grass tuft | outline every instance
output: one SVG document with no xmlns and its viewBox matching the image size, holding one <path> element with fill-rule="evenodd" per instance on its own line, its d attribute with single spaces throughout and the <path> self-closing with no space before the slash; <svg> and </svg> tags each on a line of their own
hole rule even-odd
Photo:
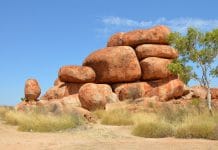
<svg viewBox="0 0 218 150">
<path fill-rule="evenodd" d="M 178 125 L 177 130 L 176 128 L 175 136 L 179 138 L 201 138 L 212 139 L 216 139 L 217 133 L 217 123 L 214 119 L 214 117 L 204 114 L 196 116 L 190 115 L 189 117 L 185 118 L 184 122 L 180 125 Z"/>
<path fill-rule="evenodd" d="M 107 125 L 133 125 L 132 135 L 149 138 L 155 138 L 170 137 L 174 136 L 180 138 L 199 138 L 214 139 L 218 139 L 218 114 L 215 110 L 212 117 L 206 110 L 199 113 L 198 108 L 194 107 L 191 105 L 187 107 L 173 107 L 173 105 L 166 105 L 161 108 L 155 112 L 150 113 L 146 112 L 139 112 L 135 113 L 122 109 L 116 109 L 110 111 L 98 110 L 93 113 L 100 119 L 102 124 Z"/>
<path fill-rule="evenodd" d="M 158 114 L 152 113 L 137 113 L 133 115 L 134 125 L 132 132 L 132 134 L 137 136 L 149 138 L 158 138 L 167 137 L 173 135 L 173 126 L 169 123 L 162 119 L 162 120 L 156 115 Z"/>
<path fill-rule="evenodd" d="M 168 137 L 173 135 L 173 129 L 171 124 L 170 126 L 170 124 L 163 121 L 147 121 L 149 122 L 145 122 L 137 124 L 133 129 L 132 134 L 137 136 L 149 138 L 159 138 Z"/>
<path fill-rule="evenodd" d="M 53 132 L 63 130 L 70 128 L 74 128 L 80 125 L 84 122 L 82 118 L 73 114 L 62 114 L 58 115 L 50 114 L 45 114 L 34 112 L 20 112 L 13 110 L 9 110 L 5 112 L 3 117 L 2 118 L 7 124 L 14 125 L 18 126 L 18 130 L 22 131 L 35 132 Z"/>
<path fill-rule="evenodd" d="M 101 123 L 105 125 L 119 125 L 117 126 L 124 125 L 133 125 L 133 122 L 131 113 L 126 110 L 122 109 L 116 109 L 118 110 L 114 110 L 106 111 L 104 112 L 99 115 L 101 119 Z"/>
<path fill-rule="evenodd" d="M 4 119 L 3 118 L 5 117 L 6 113 L 10 111 L 11 110 L 13 110 L 13 108 L 9 106 L 0 106 L 0 118 Z"/>
<path fill-rule="evenodd" d="M 190 112 L 190 110 L 189 112 L 186 108 L 176 107 L 172 107 L 172 105 L 164 104 L 166 105 L 164 105 L 157 111 L 157 115 L 160 119 L 161 120 L 165 120 L 170 123 L 179 123 L 183 121 L 185 117 L 187 117 Z"/>
</svg>

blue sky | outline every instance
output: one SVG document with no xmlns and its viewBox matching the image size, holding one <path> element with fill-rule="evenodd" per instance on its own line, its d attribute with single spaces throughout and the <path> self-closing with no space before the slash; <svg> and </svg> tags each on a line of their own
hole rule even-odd
<svg viewBox="0 0 218 150">
<path fill-rule="evenodd" d="M 80 65 L 85 57 L 93 51 L 105 47 L 108 37 L 113 33 L 119 31 L 126 31 L 138 28 L 147 28 L 157 24 L 164 24 L 170 26 L 174 31 L 184 32 L 188 26 L 195 26 L 203 30 L 209 30 L 218 27 L 217 9 L 218 1 L 214 0 L 182 0 L 178 1 L 172 0 L 137 0 L 131 1 L 123 0 L 115 0 L 106 1 L 100 0 L 20 0 L 0 0 L 0 91 L 0 105 L 14 105 L 19 102 L 23 94 L 24 83 L 26 79 L 32 77 L 38 79 L 43 93 L 53 85 L 53 81 L 57 78 L 57 72 L 61 66 L 71 64 Z M 213 86 L 217 85 L 217 80 L 214 79 Z"/>
</svg>

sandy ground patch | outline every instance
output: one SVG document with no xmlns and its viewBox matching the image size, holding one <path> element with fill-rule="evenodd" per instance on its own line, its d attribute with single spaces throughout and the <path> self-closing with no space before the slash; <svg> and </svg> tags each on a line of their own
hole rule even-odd
<svg viewBox="0 0 218 150">
<path fill-rule="evenodd" d="M 184 139 L 166 138 L 156 139 L 148 138 L 144 138 L 132 136 L 129 129 L 131 127 L 107 126 L 100 125 L 98 124 L 88 125 L 62 132 L 52 133 L 37 133 L 21 132 L 16 130 L 16 127 L 7 125 L 0 121 L 0 150 L 75 150 L 137 150 L 142 150 L 146 149 L 153 150 L 200 150 L 218 150 L 218 141 L 198 139 Z"/>
</svg>

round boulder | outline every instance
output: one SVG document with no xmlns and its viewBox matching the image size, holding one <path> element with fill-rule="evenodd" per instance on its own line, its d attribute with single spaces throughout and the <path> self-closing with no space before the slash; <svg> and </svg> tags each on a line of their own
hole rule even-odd
<svg viewBox="0 0 218 150">
<path fill-rule="evenodd" d="M 171 99 L 176 98 L 183 96 L 185 90 L 185 86 L 183 82 L 181 80 L 177 79 L 172 79 L 168 78 L 170 79 L 165 79 L 156 81 L 152 81 L 148 83 L 153 87 L 147 94 L 147 96 L 151 97 L 152 96 L 158 96 L 160 101 L 167 101 Z"/>
<path fill-rule="evenodd" d="M 25 83 L 25 96 L 26 100 L 37 100 L 37 99 L 40 95 L 41 94 L 41 90 L 38 82 L 36 79 L 28 79 Z"/>
<path fill-rule="evenodd" d="M 112 98 L 116 98 L 114 95 L 110 86 L 106 84 L 101 84 L 87 83 L 80 88 L 79 93 L 79 97 L 82 107 L 88 110 L 94 110 L 99 108 L 103 108 L 104 110 L 106 103 L 112 101 Z"/>
<path fill-rule="evenodd" d="M 96 82 L 99 83 L 112 83 L 127 82 L 136 81 L 140 79 L 141 75 L 141 69 L 136 55 L 134 51 L 131 47 L 127 46 L 119 46 L 115 47 L 109 47 L 95 51 L 86 58 L 83 64 L 83 66 L 88 66 L 94 69 L 94 70 L 96 74 Z"/>
<path fill-rule="evenodd" d="M 113 35 L 112 35 L 107 44 L 108 47 L 117 46 L 132 46 L 134 47 L 138 45 L 145 44 L 168 44 L 167 38 L 170 33 L 170 29 L 168 27 L 161 25 L 160 26 L 156 26 L 152 28 L 143 30 L 134 30 L 129 32 L 123 33 L 117 33 Z"/>
<path fill-rule="evenodd" d="M 114 90 L 117 95 L 118 95 L 119 99 L 119 100 L 134 99 L 132 100 L 146 96 L 147 92 L 151 90 L 152 88 L 153 87 L 146 82 L 137 82 L 135 83 L 130 83 L 118 84 L 114 84 L 113 87 Z"/>
<path fill-rule="evenodd" d="M 64 66 L 60 68 L 59 73 L 59 77 L 60 81 L 64 82 L 79 83 L 83 83 L 94 82 L 95 80 L 95 73 L 93 69 L 89 67 L 85 66 Z"/>
<path fill-rule="evenodd" d="M 174 59 L 178 57 L 178 53 L 177 50 L 170 46 L 166 45 L 150 44 L 145 44 L 138 46 L 136 49 L 136 53 L 139 60 L 141 60 L 148 57 L 157 57 L 161 58 Z"/>
<path fill-rule="evenodd" d="M 62 84 L 55 86 L 51 88 L 46 91 L 45 95 L 40 98 L 42 100 L 58 99 L 60 99 L 67 96 L 75 94 L 77 94 L 80 88 L 83 84 L 75 83 L 66 83 Z"/>
<path fill-rule="evenodd" d="M 172 75 L 172 73 L 168 70 L 167 66 L 172 62 L 172 60 L 161 58 L 153 57 L 149 57 L 144 59 L 140 62 L 140 63 L 142 71 L 142 80 L 154 80 L 166 78 Z"/>
</svg>

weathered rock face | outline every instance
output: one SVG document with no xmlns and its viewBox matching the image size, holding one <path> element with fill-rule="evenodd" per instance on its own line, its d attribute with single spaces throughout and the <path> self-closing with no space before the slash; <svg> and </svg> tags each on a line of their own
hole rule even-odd
<svg viewBox="0 0 218 150">
<path fill-rule="evenodd" d="M 110 38 L 107 44 L 108 47 L 115 46 L 135 46 L 143 44 L 168 44 L 167 39 L 167 37 L 170 33 L 170 31 L 168 27 L 164 26 L 158 26 L 145 30 L 136 30 L 124 33 L 117 33 Z"/>
<path fill-rule="evenodd" d="M 96 122 L 96 119 L 92 113 L 85 109 L 81 107 L 75 106 L 71 103 L 69 104 L 71 105 L 66 105 L 64 101 L 63 103 L 63 99 L 55 99 L 51 101 L 49 101 L 43 100 L 39 101 L 32 103 L 34 102 L 28 102 L 24 101 L 18 104 L 17 105 L 15 108 L 17 111 L 27 112 L 31 111 L 35 111 L 35 108 L 42 109 L 44 113 L 50 113 L 57 114 L 70 113 L 83 117 L 89 121 L 92 122 Z"/>
<path fill-rule="evenodd" d="M 41 94 L 41 90 L 37 80 L 35 79 L 28 79 L 25 84 L 25 98 L 28 100 L 37 100 L 37 99 L 40 95 Z"/>
<path fill-rule="evenodd" d="M 112 90 L 110 86 L 105 84 L 99 84 L 87 83 L 80 88 L 79 93 L 79 97 L 82 107 L 88 110 L 94 110 L 98 108 L 105 108 L 106 103 L 110 101 L 111 101 L 112 97 L 113 99 L 114 97 Z M 115 101 L 117 101 L 116 99 Z"/>
<path fill-rule="evenodd" d="M 176 50 L 170 46 L 166 45 L 150 44 L 145 44 L 138 46 L 136 49 L 136 53 L 139 60 L 141 60 L 148 57 L 157 57 L 161 58 L 174 59 L 178 57 L 178 53 L 177 50 Z"/>
<path fill-rule="evenodd" d="M 218 88 L 211 88 L 211 95 L 212 99 L 218 99 Z"/>
<path fill-rule="evenodd" d="M 110 47 L 106 48 L 96 51 L 90 55 L 86 58 L 83 64 L 84 66 L 88 66 L 93 68 L 96 74 L 96 82 L 99 83 L 113 83 L 126 82 L 137 81 L 141 76 L 141 69 L 138 60 L 134 51 L 131 47 L 125 46 L 120 46 L 116 47 Z"/>
<path fill-rule="evenodd" d="M 53 87 L 48 90 L 45 94 L 45 95 L 40 98 L 41 99 L 45 100 L 56 99 L 60 99 L 66 96 L 73 95 L 73 94 L 77 94 L 80 88 L 83 84 L 73 83 L 63 83 L 65 84 L 61 84 Z"/>
<path fill-rule="evenodd" d="M 199 86 L 193 86 L 192 88 L 191 86 L 191 91 L 193 91 L 193 97 L 202 99 L 206 99 L 207 95 L 207 89 L 205 87 Z"/>
<path fill-rule="evenodd" d="M 183 95 L 185 86 L 184 87 L 184 83 L 178 79 L 165 79 L 163 80 L 156 81 L 150 82 L 149 83 L 152 87 L 153 85 L 153 89 L 147 93 L 147 96 L 151 97 L 152 96 L 158 96 L 160 101 L 167 101 L 174 98 L 181 97 Z"/>
<path fill-rule="evenodd" d="M 119 33 L 116 33 L 110 37 L 110 38 L 107 44 L 108 47 L 115 46 L 123 46 L 123 35 L 126 33 L 122 32 L 117 32 Z"/>
<path fill-rule="evenodd" d="M 63 84 L 65 83 L 59 80 L 61 79 L 57 78 L 54 82 L 53 86 L 54 84 L 54 86 L 58 86 L 62 84 Z"/>
<path fill-rule="evenodd" d="M 152 88 L 153 87 L 146 82 L 137 82 L 135 83 L 130 83 L 118 84 L 114 84 L 113 87 L 114 90 L 117 95 L 118 95 L 119 99 L 119 100 L 132 99 L 133 99 L 133 100 L 138 98 L 145 97 L 147 94 Z"/>
<path fill-rule="evenodd" d="M 207 99 L 207 92 L 208 92 L 206 87 L 200 86 L 193 86 L 193 88 L 192 86 L 190 90 L 193 92 L 193 97 L 197 98 L 202 99 L 202 100 Z M 212 88 L 210 89 L 211 95 L 211 99 L 218 99 L 218 88 Z"/>
<path fill-rule="evenodd" d="M 36 106 L 37 101 L 27 101 L 29 102 L 25 101 L 23 101 L 19 103 L 15 106 L 15 110 L 20 111 L 24 111 L 22 112 L 27 111 L 28 111 L 35 108 Z"/>
<path fill-rule="evenodd" d="M 89 67 L 83 66 L 63 66 L 59 71 L 59 77 L 60 81 L 64 82 L 79 83 L 83 83 L 94 82 L 95 80 L 95 73 L 93 69 Z"/>
<path fill-rule="evenodd" d="M 73 107 L 81 107 L 81 103 L 79 99 L 78 94 L 72 94 L 74 95 L 70 95 L 66 97 L 64 97 L 61 99 L 61 103 L 65 106 L 70 107 L 68 106 Z"/>
<path fill-rule="evenodd" d="M 167 66 L 171 63 L 172 60 L 161 58 L 153 57 L 149 57 L 144 59 L 140 62 L 140 63 L 142 71 L 142 78 L 140 79 L 145 80 L 154 80 L 166 78 L 172 75 L 172 73 L 168 70 Z"/>
<path fill-rule="evenodd" d="M 96 122 L 96 119 L 93 114 L 89 111 L 81 107 L 77 107 L 70 105 L 64 105 L 59 101 L 52 101 L 52 102 L 47 104 L 47 106 L 46 106 L 48 111 L 55 114 L 61 114 L 65 113 L 69 114 L 70 113 L 75 114 L 79 116 L 83 117 L 89 121 L 90 122 Z"/>
</svg>

